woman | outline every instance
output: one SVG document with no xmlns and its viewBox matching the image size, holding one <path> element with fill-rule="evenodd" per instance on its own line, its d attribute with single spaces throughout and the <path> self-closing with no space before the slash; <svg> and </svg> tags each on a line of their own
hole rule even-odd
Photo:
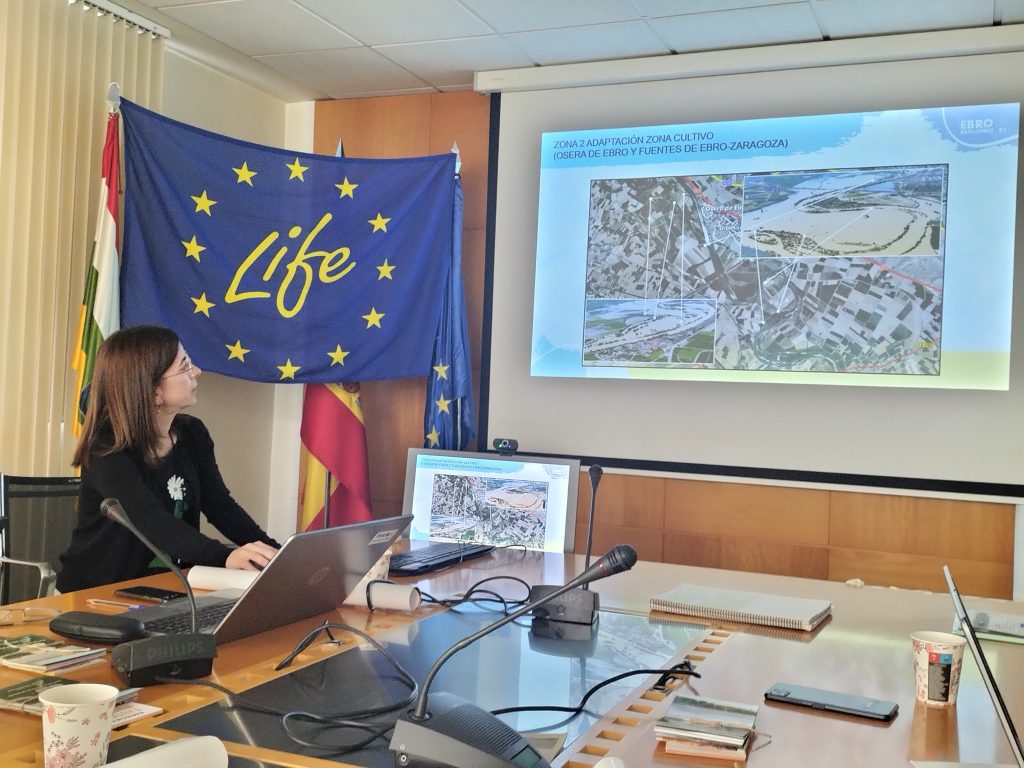
<svg viewBox="0 0 1024 768">
<path fill-rule="evenodd" d="M 158 548 L 183 566 L 199 564 L 249 570 L 262 569 L 280 546 L 263 531 L 231 496 L 218 470 L 209 433 L 201 421 L 181 412 L 195 403 L 200 368 L 191 362 L 173 330 L 152 326 L 135 326 L 113 333 L 99 349 L 82 436 L 71 463 L 82 470 L 77 525 L 57 579 L 58 590 L 65 592 L 136 578 L 166 569 L 130 531 L 101 514 L 100 503 L 109 497 L 118 498 L 131 521 Z M 240 546 L 232 548 L 199 532 L 200 511 L 226 537 Z"/>
</svg>

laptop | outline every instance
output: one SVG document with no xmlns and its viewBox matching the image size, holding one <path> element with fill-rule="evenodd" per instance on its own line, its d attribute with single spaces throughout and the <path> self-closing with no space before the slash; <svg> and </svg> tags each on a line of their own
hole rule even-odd
<svg viewBox="0 0 1024 768">
<path fill-rule="evenodd" d="M 246 590 L 221 590 L 211 595 L 195 598 L 200 617 L 198 630 L 203 633 L 212 633 L 219 644 L 247 637 L 338 608 L 392 543 L 410 524 L 412 516 L 398 516 L 319 530 L 297 533 L 289 538 Z M 173 634 L 191 631 L 191 609 L 187 599 L 180 599 L 166 605 L 149 607 L 132 612 L 132 618 L 138 618 L 151 633 Z"/>
<path fill-rule="evenodd" d="M 397 575 L 415 575 L 437 570 L 489 552 L 496 547 L 519 547 L 530 550 L 560 552 L 572 551 L 575 534 L 575 521 L 580 461 L 575 459 L 410 448 L 408 453 L 403 512 L 412 516 L 409 539 L 426 543 L 391 558 L 391 573 Z"/>
<path fill-rule="evenodd" d="M 1016 761 L 1017 768 L 1024 768 L 1024 750 L 1013 722 L 985 656 L 960 594 L 956 586 L 948 566 L 944 566 L 943 571 L 954 606 L 956 615 L 993 704 Z M 913 761 L 914 766 L 934 768 L 958 764 L 937 762 Z M 989 768 L 999 768 L 994 764 L 989 764 Z M 978 768 L 985 768 L 977 764 L 973 764 Z"/>
</svg>

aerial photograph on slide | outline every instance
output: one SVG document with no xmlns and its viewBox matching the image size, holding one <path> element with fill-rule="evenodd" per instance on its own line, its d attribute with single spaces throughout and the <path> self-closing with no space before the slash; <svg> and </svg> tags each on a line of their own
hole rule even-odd
<svg viewBox="0 0 1024 768">
<path fill-rule="evenodd" d="M 587 256 L 583 364 L 592 366 L 701 367 L 746 370 L 938 375 L 940 363 L 947 165 L 917 165 L 694 176 L 600 179 L 591 182 Z"/>
<path fill-rule="evenodd" d="M 434 475 L 433 482 L 429 534 L 431 538 L 490 544 L 499 546 L 516 544 L 536 549 L 544 548 L 548 502 L 548 486 L 547 482 L 502 478 L 488 478 L 439 473 Z"/>
</svg>

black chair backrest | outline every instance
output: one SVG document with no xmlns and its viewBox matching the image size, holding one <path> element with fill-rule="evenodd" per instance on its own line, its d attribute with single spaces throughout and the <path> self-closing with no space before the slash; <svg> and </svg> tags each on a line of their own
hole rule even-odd
<svg viewBox="0 0 1024 768">
<path fill-rule="evenodd" d="M 68 547 L 77 519 L 77 503 L 80 481 L 78 477 L 27 477 L 0 474 L 0 551 L 4 556 L 20 560 L 49 562 L 55 570 L 59 570 L 59 557 Z M 33 568 L 8 564 L 0 566 L 0 605 L 35 598 L 39 587 L 39 573 Z"/>
</svg>

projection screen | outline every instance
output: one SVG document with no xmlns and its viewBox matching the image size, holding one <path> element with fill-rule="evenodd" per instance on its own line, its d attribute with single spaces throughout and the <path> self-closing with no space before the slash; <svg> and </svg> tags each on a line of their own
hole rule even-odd
<svg viewBox="0 0 1024 768">
<path fill-rule="evenodd" d="M 1021 286 L 1018 152 L 1019 112 L 1024 54 L 1014 52 L 503 93 L 498 126 L 493 262 L 480 443 L 510 436 L 528 453 L 581 456 L 610 466 L 1024 496 L 1023 312 L 1011 312 Z M 953 125 L 946 142 L 923 140 L 935 120 Z"/>
</svg>

